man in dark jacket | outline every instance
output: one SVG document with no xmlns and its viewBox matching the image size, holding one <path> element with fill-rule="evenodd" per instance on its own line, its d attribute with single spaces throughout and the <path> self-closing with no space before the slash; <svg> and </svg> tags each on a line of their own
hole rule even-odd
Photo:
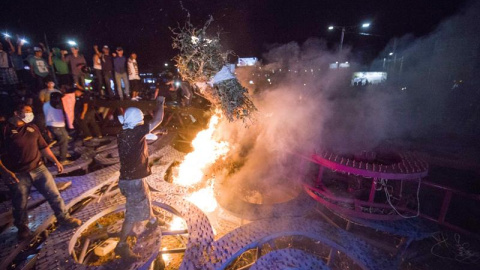
<svg viewBox="0 0 480 270">
<path fill-rule="evenodd" d="M 42 155 L 57 166 L 58 172 L 63 172 L 63 167 L 53 154 L 42 136 L 37 126 L 31 123 L 33 119 L 33 112 L 31 107 L 27 105 L 21 105 L 14 111 L 14 117 L 10 118 L 7 125 L 2 130 L 0 169 L 3 180 L 11 191 L 12 197 L 14 224 L 18 229 L 18 238 L 21 240 L 31 237 L 31 232 L 28 226 L 27 204 L 31 187 L 33 186 L 43 195 L 50 205 L 60 224 L 71 227 L 77 227 L 82 224 L 80 220 L 70 217 L 68 212 L 56 186 L 53 177 L 44 164 L 42 159 Z"/>
<path fill-rule="evenodd" d="M 111 86 L 111 81 L 113 78 L 113 59 L 110 53 L 109 47 L 105 44 L 102 49 L 102 53 L 98 51 L 98 46 L 96 45 L 95 44 L 94 49 L 96 54 L 100 56 L 102 72 L 104 77 L 105 87 L 108 93 L 110 99 L 113 99 L 115 97 L 115 93 Z"/>
</svg>

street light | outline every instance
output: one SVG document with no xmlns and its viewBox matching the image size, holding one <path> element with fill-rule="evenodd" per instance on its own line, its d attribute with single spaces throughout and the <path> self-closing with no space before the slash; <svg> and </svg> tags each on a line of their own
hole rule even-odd
<svg viewBox="0 0 480 270">
<path fill-rule="evenodd" d="M 362 26 L 362 28 L 368 28 L 370 25 L 370 23 L 363 23 Z"/>
<path fill-rule="evenodd" d="M 341 29 L 342 32 L 341 37 L 339 49 L 340 53 L 341 52 L 343 48 L 343 45 L 344 37 L 346 29 L 354 29 L 360 27 L 358 26 L 334 26 L 332 25 L 328 27 L 328 30 Z M 370 27 L 370 23 L 364 23 L 360 26 L 363 28 L 368 28 Z"/>
<path fill-rule="evenodd" d="M 76 42 L 72 40 L 68 40 L 67 43 L 71 46 L 77 46 L 77 43 Z"/>
</svg>

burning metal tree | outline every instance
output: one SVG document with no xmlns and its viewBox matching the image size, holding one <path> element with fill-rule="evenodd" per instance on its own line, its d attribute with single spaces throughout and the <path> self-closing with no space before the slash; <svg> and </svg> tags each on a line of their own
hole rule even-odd
<svg viewBox="0 0 480 270">
<path fill-rule="evenodd" d="M 207 38 L 207 29 L 213 20 L 212 16 L 203 27 L 196 29 L 188 19 L 184 26 L 172 30 L 173 34 L 173 48 L 181 51 L 174 59 L 180 74 L 184 80 L 195 85 L 200 89 L 196 92 L 203 96 L 216 106 L 220 107 L 223 113 L 229 121 L 234 121 L 240 119 L 244 122 L 249 119 L 251 120 L 254 112 L 257 110 L 250 98 L 247 89 L 241 85 L 234 74 L 234 70 L 227 63 L 227 56 L 233 53 L 230 51 L 222 52 L 222 48 L 220 41 L 219 34 L 214 38 Z"/>
</svg>

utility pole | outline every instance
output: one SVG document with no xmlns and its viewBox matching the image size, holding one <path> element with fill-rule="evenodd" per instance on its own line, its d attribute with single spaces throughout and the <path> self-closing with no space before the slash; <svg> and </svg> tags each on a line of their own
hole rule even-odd
<svg viewBox="0 0 480 270">
<path fill-rule="evenodd" d="M 340 41 L 339 50 L 340 54 L 342 52 L 344 39 L 345 33 L 347 28 L 350 29 L 355 29 L 360 27 L 363 28 L 368 28 L 370 27 L 370 23 L 364 23 L 360 26 L 334 26 L 332 25 L 328 27 L 328 30 L 341 29 L 341 37 Z"/>
<path fill-rule="evenodd" d="M 342 27 L 342 30 L 340 44 L 339 51 L 341 54 L 343 47 L 344 38 L 345 32 L 345 27 Z"/>
<path fill-rule="evenodd" d="M 44 31 L 44 36 L 45 44 L 47 49 L 47 53 L 48 57 L 49 57 L 51 50 L 50 51 L 48 40 L 45 32 Z M 55 82 L 56 83 L 58 83 L 55 72 L 55 71 L 53 64 L 50 68 L 52 71 L 52 75 Z"/>
</svg>

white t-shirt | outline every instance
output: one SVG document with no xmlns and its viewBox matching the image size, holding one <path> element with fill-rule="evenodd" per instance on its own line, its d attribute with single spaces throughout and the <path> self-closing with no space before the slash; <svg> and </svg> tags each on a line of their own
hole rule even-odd
<svg viewBox="0 0 480 270">
<path fill-rule="evenodd" d="M 100 57 L 98 56 L 94 56 L 93 59 L 93 68 L 98 70 L 102 70 L 101 61 Z M 94 60 L 97 59 L 97 61 Z"/>
<path fill-rule="evenodd" d="M 43 104 L 43 111 L 45 116 L 46 126 L 55 127 L 65 127 L 65 118 L 62 110 L 54 108 L 50 105 L 50 101 Z"/>
<path fill-rule="evenodd" d="M 129 80 L 140 80 L 138 69 L 138 67 L 136 59 L 131 59 L 129 58 L 127 63 L 128 71 L 128 76 Z"/>
</svg>

